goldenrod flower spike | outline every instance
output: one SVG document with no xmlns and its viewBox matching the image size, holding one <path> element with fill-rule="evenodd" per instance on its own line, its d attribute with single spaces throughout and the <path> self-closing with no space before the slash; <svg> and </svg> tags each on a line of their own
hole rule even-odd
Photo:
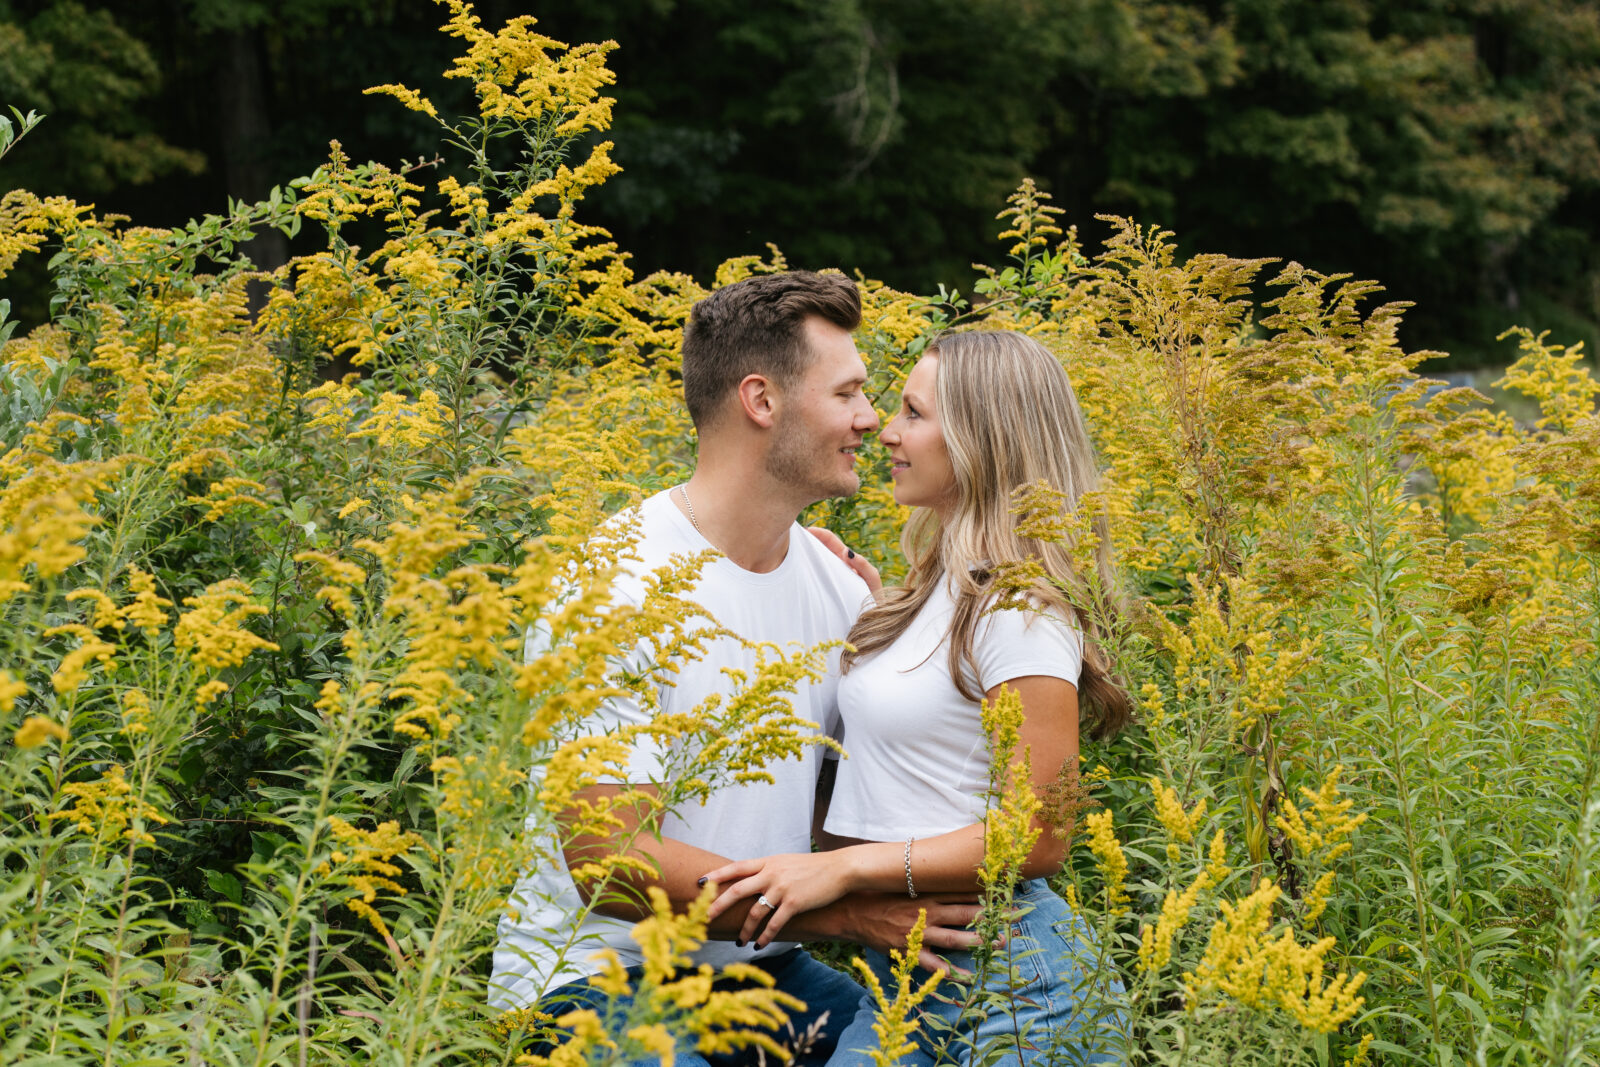
<svg viewBox="0 0 1600 1067">
<path fill-rule="evenodd" d="M 1155 803 L 1157 817 L 1173 840 L 1167 845 L 1167 855 L 1170 862 L 1177 863 L 1181 854 L 1179 845 L 1191 843 L 1206 811 L 1207 801 L 1201 798 L 1190 812 L 1185 812 L 1173 787 L 1165 786 L 1157 777 L 1150 777 L 1149 784 Z"/>
<path fill-rule="evenodd" d="M 1030 757 L 1026 748 L 1019 753 L 1023 709 L 1019 695 L 1011 687 L 1003 687 L 995 700 L 982 702 L 980 714 L 981 726 L 991 739 L 991 796 L 985 818 L 985 853 L 979 875 L 983 886 L 1007 884 L 1015 880 L 1031 854 L 1041 832 L 1035 821 L 1043 803 L 1032 788 Z"/>
<path fill-rule="evenodd" d="M 1109 914 L 1118 915 L 1126 913 L 1129 899 L 1125 884 L 1128 872 L 1128 864 L 1112 826 L 1112 814 L 1108 809 L 1087 815 L 1085 825 L 1089 835 L 1089 847 L 1095 858 L 1105 885 L 1106 904 Z"/>
<path fill-rule="evenodd" d="M 894 950 L 890 953 L 893 964 L 891 972 L 895 987 L 892 999 L 885 991 L 878 977 L 865 961 L 858 958 L 853 962 L 863 982 L 878 1004 L 878 1013 L 872 1029 L 878 1038 L 878 1046 L 869 1053 L 876 1067 L 894 1067 L 904 1055 L 915 1050 L 913 1038 L 919 1027 L 913 1013 L 920 1003 L 935 990 L 945 973 L 935 972 L 913 989 L 912 978 L 921 950 L 927 912 L 923 911 L 909 934 L 905 951 Z"/>
<path fill-rule="evenodd" d="M 64 742 L 68 740 L 70 735 L 64 727 L 54 721 L 43 716 L 35 715 L 28 717 L 16 732 L 13 739 L 15 745 L 19 748 L 25 749 L 38 747 L 53 739 Z"/>
<path fill-rule="evenodd" d="M 126 780 L 123 766 L 115 763 L 97 781 L 69 783 L 61 787 L 61 795 L 75 798 L 72 807 L 45 815 L 48 820 L 64 819 L 73 822 L 80 832 L 103 841 L 122 839 L 137 845 L 154 845 L 153 835 L 132 825 L 136 822 L 165 824 L 168 820 L 154 807 L 133 794 L 133 785 Z"/>
<path fill-rule="evenodd" d="M 1220 993 L 1256 1011 L 1278 1006 L 1308 1029 L 1327 1034 L 1354 1017 L 1365 1001 L 1357 993 L 1367 976 L 1363 971 L 1351 976 L 1339 972 L 1330 981 L 1324 978 L 1325 958 L 1336 942 L 1330 936 L 1308 945 L 1299 944 L 1292 929 L 1285 924 L 1276 938 L 1267 937 L 1273 925 L 1273 907 L 1281 892 L 1273 882 L 1265 881 L 1258 890 L 1238 902 L 1219 904 L 1222 917 L 1214 925 L 1201 962 L 1183 979 L 1192 1012 Z"/>
</svg>

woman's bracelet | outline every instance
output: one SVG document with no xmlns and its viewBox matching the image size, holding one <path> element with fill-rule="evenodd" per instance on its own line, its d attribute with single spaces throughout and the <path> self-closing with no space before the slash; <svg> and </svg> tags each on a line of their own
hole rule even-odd
<svg viewBox="0 0 1600 1067">
<path fill-rule="evenodd" d="M 915 838 L 911 837 L 906 840 L 904 851 L 904 868 L 907 888 L 909 897 L 914 899 L 918 896 L 913 883 L 911 868 L 911 849 Z"/>
</svg>

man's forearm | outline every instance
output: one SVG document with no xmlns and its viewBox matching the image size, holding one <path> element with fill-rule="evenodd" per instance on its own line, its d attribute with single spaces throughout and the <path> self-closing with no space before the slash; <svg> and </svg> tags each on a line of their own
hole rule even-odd
<svg viewBox="0 0 1600 1067">
<path fill-rule="evenodd" d="M 655 838 L 641 832 L 626 852 L 652 868 L 655 875 L 635 868 L 620 869 L 603 880 L 577 883 L 580 894 L 587 904 L 599 893 L 599 902 L 594 904 L 594 910 L 609 917 L 636 922 L 652 915 L 647 889 L 657 886 L 666 893 L 675 912 L 685 912 L 701 893 L 700 876 L 727 863 L 727 858 L 670 838 Z M 621 845 L 611 840 L 597 841 L 592 839 L 577 841 L 564 850 L 569 869 L 576 869 L 603 856 L 615 855 Z M 747 901 L 715 919 L 708 927 L 709 938 L 730 941 L 736 937 L 752 904 Z"/>
</svg>

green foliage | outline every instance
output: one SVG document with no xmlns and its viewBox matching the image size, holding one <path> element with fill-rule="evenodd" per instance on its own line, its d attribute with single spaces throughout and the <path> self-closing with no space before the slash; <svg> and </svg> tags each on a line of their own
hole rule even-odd
<svg viewBox="0 0 1600 1067">
<path fill-rule="evenodd" d="M 612 657 L 640 640 L 693 656 L 697 611 L 675 596 L 697 561 L 670 573 L 640 612 L 609 605 L 608 586 L 627 537 L 590 537 L 605 514 L 683 476 L 694 447 L 673 384 L 683 318 L 704 290 L 685 274 L 636 278 L 610 237 L 577 210 L 609 175 L 606 48 L 569 49 L 517 22 L 495 36 L 457 9 L 450 25 L 471 47 L 461 67 L 487 106 L 438 120 L 447 166 L 352 164 L 337 147 L 315 173 L 179 229 L 143 229 L 18 191 L 5 198 L 0 250 L 14 258 L 51 239 L 52 322 L 6 342 L 0 367 L 0 1048 L 16 1063 L 510 1062 L 526 1039 L 554 1033 L 536 1012 L 493 1019 L 483 1003 L 493 928 L 518 870 L 561 862 L 552 844 L 522 834 L 625 756 L 628 736 L 580 742 Z M 1401 305 L 1369 306 L 1376 286 L 1262 260 L 1182 255 L 1170 232 L 1111 217 L 1101 247 L 1059 230 L 1044 191 L 1024 182 L 1002 214 L 1007 262 L 981 271 L 976 304 L 945 288 L 929 298 L 866 283 L 860 345 L 884 408 L 934 331 L 976 323 L 1029 331 L 1069 366 L 1108 472 L 1095 499 L 1141 607 L 1107 649 L 1141 707 L 1138 727 L 1087 754 L 1081 783 L 1035 799 L 997 779 L 987 930 L 1003 926 L 1009 881 L 1003 833 L 1041 801 L 1080 836 L 1058 883 L 1096 946 L 1091 1010 L 1119 1021 L 1134 1063 L 1586 1063 L 1597 1055 L 1596 789 L 1600 787 L 1600 421 L 1582 354 L 1527 331 L 1505 381 L 1539 408 L 1529 427 L 1492 416 L 1469 391 L 1432 392 L 1398 337 Z M 1069 13 L 1142 59 L 1126 77 L 1177 108 L 1249 69 L 1225 44 L 1246 26 L 1109 3 Z M 685 739 L 730 738 L 724 759 L 686 774 L 660 804 L 679 804 L 802 743 L 770 697 L 817 665 L 802 654 L 768 661 L 744 698 L 654 727 Z M 899 521 L 878 451 L 858 499 L 822 504 L 815 515 L 890 564 Z M 313 245 L 279 271 L 262 276 L 241 246 L 269 228 Z M 656 911 L 645 936 L 672 957 L 704 934 L 700 917 Z M 640 860 L 627 851 L 595 861 L 595 900 L 624 896 Z M 568 1062 L 613 1063 L 599 1030 L 567 1019 Z M 647 988 L 694 1000 L 700 977 L 654 957 Z M 1260 15 L 1327 20 L 1360 53 L 1362 8 Z M 786 266 L 777 252 L 722 263 L 716 284 Z M 683 1025 L 702 1035 L 730 1024 L 725 1003 L 699 1000 Z M 672 1028 L 644 1012 L 630 1041 L 659 1050 Z M 786 55 L 781 11 L 748 46 Z M 1005 982 L 971 997 L 970 1012 L 1007 1012 Z M 542 622 L 554 648 L 524 661 L 522 633 Z M 384 91 L 433 118 L 431 99 L 393 85 Z M 939 7 L 929 23 L 972 27 L 971 15 Z M 1016 30 L 1045 14 L 984 10 Z M 1061 535 L 1092 550 L 1081 514 Z M 250 284 L 269 289 L 260 316 L 249 314 Z M 992 951 L 983 965 L 1004 976 L 1017 962 Z"/>
</svg>

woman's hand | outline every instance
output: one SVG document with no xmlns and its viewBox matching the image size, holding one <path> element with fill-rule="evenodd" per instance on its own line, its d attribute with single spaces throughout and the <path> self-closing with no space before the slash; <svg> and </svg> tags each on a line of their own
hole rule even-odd
<svg viewBox="0 0 1600 1067">
<path fill-rule="evenodd" d="M 827 853 L 782 854 L 731 863 L 707 874 L 706 880 L 716 883 L 721 889 L 709 912 L 709 919 L 714 920 L 740 900 L 756 899 L 737 938 L 740 943 L 755 940 L 755 948 L 763 948 L 774 940 L 787 922 L 795 915 L 831 904 L 852 890 L 840 852 Z"/>
<path fill-rule="evenodd" d="M 823 527 L 813 526 L 805 528 L 857 574 L 867 584 L 875 599 L 882 591 L 882 581 L 877 569 L 860 554 L 847 547 L 839 536 Z"/>
</svg>

